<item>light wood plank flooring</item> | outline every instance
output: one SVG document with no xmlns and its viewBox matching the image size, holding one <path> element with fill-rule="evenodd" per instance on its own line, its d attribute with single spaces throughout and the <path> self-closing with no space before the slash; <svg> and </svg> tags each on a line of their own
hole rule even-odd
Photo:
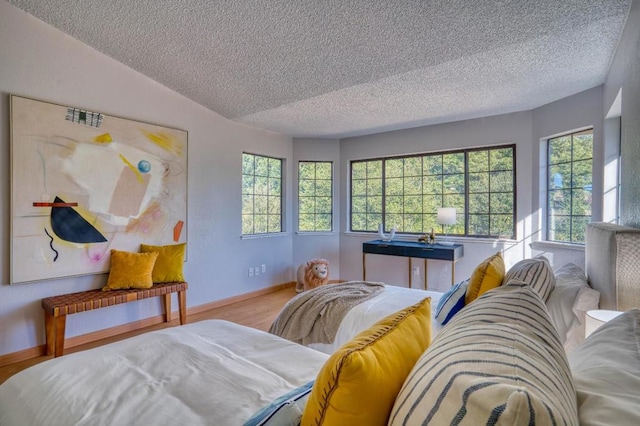
<svg viewBox="0 0 640 426">
<path fill-rule="evenodd" d="M 284 305 L 288 301 L 296 294 L 295 287 L 289 287 L 274 292 L 188 316 L 187 322 L 191 323 L 208 319 L 223 319 L 262 330 L 267 331 L 273 321 Z M 179 321 L 176 317 L 169 323 L 162 323 L 116 336 L 73 347 L 65 350 L 65 354 L 96 347 L 143 333 L 168 327 L 179 325 Z M 0 384 L 14 374 L 26 368 L 52 358 L 52 356 L 43 356 L 0 367 Z"/>
</svg>

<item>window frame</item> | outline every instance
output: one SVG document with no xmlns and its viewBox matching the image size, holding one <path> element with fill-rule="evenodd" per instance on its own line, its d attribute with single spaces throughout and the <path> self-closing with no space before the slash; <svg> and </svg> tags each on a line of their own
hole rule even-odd
<svg viewBox="0 0 640 426">
<path fill-rule="evenodd" d="M 241 183 L 241 238 L 277 235 L 284 233 L 285 219 L 285 159 L 267 155 L 248 152 L 242 152 Z M 257 175 L 255 169 L 255 164 L 257 158 L 262 158 L 270 162 L 274 160 L 279 162 L 279 176 L 271 176 L 271 166 L 267 166 L 267 175 Z M 279 194 L 278 198 L 279 202 L 279 214 L 270 213 L 270 197 L 276 197 L 270 194 L 271 190 L 271 180 L 279 180 Z M 256 215 L 266 216 L 267 229 L 266 232 L 255 232 Z M 266 206 L 266 212 L 260 212 L 256 213 L 255 209 L 256 203 L 255 196 L 267 197 Z M 256 193 L 256 177 L 266 178 L 267 194 Z M 244 160 L 245 156 L 253 156 L 253 172 L 250 174 L 245 173 L 245 165 Z M 252 192 L 245 192 L 245 176 L 253 176 L 253 188 Z M 252 215 L 252 233 L 245 233 L 245 216 Z M 251 213 L 245 213 L 245 196 L 251 196 L 253 207 Z M 272 231 L 270 217 L 279 216 L 279 228 Z"/>
<path fill-rule="evenodd" d="M 545 241 L 552 243 L 578 245 L 585 245 L 584 241 L 575 240 L 574 225 L 574 218 L 579 217 L 586 219 L 585 225 L 593 220 L 593 175 L 594 153 L 595 142 L 594 138 L 595 134 L 594 127 L 591 126 L 561 133 L 545 139 L 545 163 L 546 167 L 545 174 L 545 198 L 544 202 L 545 208 L 544 216 L 545 224 L 544 235 Z M 591 165 L 590 182 L 592 199 L 590 205 L 591 215 L 573 215 L 574 207 L 573 199 L 574 195 L 574 191 L 581 187 L 584 190 L 585 185 L 574 187 L 574 164 L 583 161 L 590 161 Z M 570 165 L 571 170 L 569 177 L 570 185 L 567 187 L 562 186 L 562 191 L 567 191 L 571 192 L 570 211 L 569 215 L 552 215 L 552 204 L 551 195 L 553 191 L 557 191 L 557 188 L 551 188 L 552 174 L 552 166 L 563 165 L 561 164 Z M 552 141 L 566 137 L 571 137 L 571 160 L 567 162 L 551 163 L 550 159 Z M 591 157 L 574 160 L 574 136 L 585 133 L 591 132 Z M 570 218 L 569 225 L 569 240 L 552 239 L 552 216 L 561 216 Z"/>
<path fill-rule="evenodd" d="M 334 161 L 324 160 L 298 160 L 298 178 L 297 183 L 298 187 L 297 198 L 297 232 L 307 234 L 330 233 L 334 232 L 334 186 L 335 182 L 334 165 Z M 301 196 L 301 181 L 312 180 L 314 183 L 314 192 L 318 180 L 329 180 L 330 184 L 330 203 L 330 212 L 317 212 L 317 204 L 315 199 L 318 198 L 317 194 L 310 196 Z M 314 230 L 304 230 L 300 229 L 301 217 L 301 198 L 314 198 L 314 207 L 312 215 L 314 216 Z M 301 179 L 301 165 L 305 163 L 311 163 L 315 164 L 316 168 L 313 179 Z M 328 164 L 330 168 L 330 179 L 317 179 L 317 167 L 318 163 Z M 317 230 L 317 216 L 321 214 L 328 214 L 330 217 L 330 224 L 329 229 Z"/>
<path fill-rule="evenodd" d="M 381 195 L 382 199 L 380 216 L 385 232 L 390 230 L 386 222 L 387 211 L 386 213 L 387 181 L 385 161 L 392 160 L 454 154 L 464 154 L 464 169 L 463 173 L 464 187 L 463 197 L 464 201 L 464 212 L 458 211 L 459 224 L 453 226 L 463 232 L 452 233 L 451 227 L 445 230 L 441 225 L 434 226 L 436 233 L 441 235 L 447 232 L 449 235 L 468 238 L 498 238 L 517 239 L 517 148 L 515 143 L 497 145 L 449 150 L 434 151 L 394 156 L 390 156 L 351 160 L 349 166 L 349 232 L 375 232 L 371 228 L 364 230 L 354 229 L 354 164 L 381 161 L 380 179 L 382 184 Z M 511 149 L 511 185 L 513 197 L 512 226 L 511 236 L 488 234 L 484 235 L 470 234 L 469 229 L 470 218 L 469 203 L 469 153 L 484 151 L 490 152 L 502 149 Z M 400 231 L 404 234 L 413 235 L 423 234 L 421 232 L 414 232 Z M 490 174 L 494 172 L 489 164 L 489 169 L 485 172 Z M 421 176 L 423 180 L 426 175 L 423 168 Z M 491 220 L 492 216 L 490 210 L 487 214 Z M 447 175 L 443 170 L 439 176 Z M 378 213 L 370 213 L 366 211 L 365 215 Z M 364 197 L 369 197 L 366 191 Z M 502 170 L 495 171 L 509 171 L 506 169 Z M 362 179 L 366 182 L 369 178 Z M 487 194 L 493 194 L 490 190 Z M 453 207 L 444 205 L 441 207 Z M 420 215 L 426 215 L 423 211 Z M 446 195 L 443 190 L 442 196 Z M 459 221 L 463 222 L 461 227 Z M 426 196 L 423 191 L 422 196 Z M 433 212 L 434 217 L 437 212 Z"/>
</svg>

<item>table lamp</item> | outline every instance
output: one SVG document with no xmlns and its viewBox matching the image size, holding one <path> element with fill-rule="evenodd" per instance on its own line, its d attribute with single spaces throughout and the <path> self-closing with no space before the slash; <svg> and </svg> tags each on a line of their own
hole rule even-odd
<svg viewBox="0 0 640 426">
<path fill-rule="evenodd" d="M 445 232 L 445 240 L 439 244 L 450 246 L 455 243 L 448 241 L 448 233 L 447 226 L 456 224 L 456 208 L 441 207 L 437 211 L 437 223 L 444 226 Z"/>
</svg>

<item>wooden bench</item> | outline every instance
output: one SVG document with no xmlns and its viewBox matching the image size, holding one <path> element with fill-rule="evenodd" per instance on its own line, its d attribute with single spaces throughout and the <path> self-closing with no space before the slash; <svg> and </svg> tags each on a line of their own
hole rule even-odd
<svg viewBox="0 0 640 426">
<path fill-rule="evenodd" d="M 55 357 L 63 355 L 66 320 L 66 316 L 75 313 L 97 309 L 105 307 L 158 296 L 163 296 L 165 322 L 171 322 L 171 293 L 178 293 L 180 325 L 186 324 L 186 291 L 189 285 L 185 282 L 155 284 L 149 289 L 139 289 L 115 290 L 104 292 L 99 289 L 61 295 L 42 299 L 42 305 L 45 316 L 46 340 L 46 353 Z"/>
</svg>

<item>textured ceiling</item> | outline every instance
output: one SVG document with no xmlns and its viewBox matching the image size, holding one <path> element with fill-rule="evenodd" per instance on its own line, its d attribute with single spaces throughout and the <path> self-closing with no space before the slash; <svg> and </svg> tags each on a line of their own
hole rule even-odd
<svg viewBox="0 0 640 426">
<path fill-rule="evenodd" d="M 531 109 L 603 83 L 632 0 L 390 0 L 134 0 L 8 0 L 12 4 L 200 104 L 232 120 L 294 136 L 338 138 Z"/>
</svg>

